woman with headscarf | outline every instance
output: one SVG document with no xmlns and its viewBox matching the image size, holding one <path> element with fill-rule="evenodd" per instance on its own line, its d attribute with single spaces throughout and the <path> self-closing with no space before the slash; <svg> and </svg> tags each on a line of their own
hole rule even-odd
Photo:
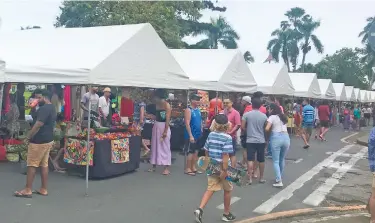
<svg viewBox="0 0 375 223">
<path fill-rule="evenodd" d="M 171 115 L 171 106 L 166 100 L 168 96 L 166 90 L 162 89 L 157 89 L 154 93 L 154 99 L 156 107 L 155 123 L 152 130 L 151 149 L 151 155 L 150 162 L 153 166 L 149 170 L 149 172 L 155 172 L 157 166 L 164 166 L 163 175 L 169 175 L 170 173 L 169 169 L 168 169 L 171 164 L 171 153 L 170 142 L 171 132 L 169 127 Z"/>
</svg>

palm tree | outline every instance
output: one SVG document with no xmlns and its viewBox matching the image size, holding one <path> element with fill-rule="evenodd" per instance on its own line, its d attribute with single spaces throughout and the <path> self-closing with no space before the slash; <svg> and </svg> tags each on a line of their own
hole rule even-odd
<svg viewBox="0 0 375 223">
<path fill-rule="evenodd" d="M 191 46 L 191 48 L 208 49 L 218 49 L 219 45 L 225 48 L 230 49 L 234 49 L 238 48 L 237 42 L 240 38 L 238 34 L 231 26 L 224 17 L 220 16 L 218 19 L 211 18 L 211 22 L 209 26 L 204 29 L 197 31 L 193 34 L 195 36 L 203 34 L 207 37 L 202 40 Z"/>
<path fill-rule="evenodd" d="M 254 62 L 256 60 L 254 58 L 249 51 L 246 51 L 244 54 L 244 58 L 247 63 L 249 63 L 249 64 Z"/>
<path fill-rule="evenodd" d="M 361 62 L 368 64 L 364 67 L 369 70 L 369 74 L 370 73 L 372 73 L 370 81 L 369 85 L 370 91 L 375 78 L 375 71 L 373 74 L 370 67 L 375 67 L 375 51 L 371 50 L 370 44 L 368 40 L 370 29 L 373 24 L 375 24 L 375 16 L 366 19 L 367 23 L 363 29 L 359 34 L 359 37 L 363 37 L 362 38 L 361 42 L 366 46 L 362 49 L 361 50 L 361 54 L 364 56 L 361 58 Z"/>
<path fill-rule="evenodd" d="M 363 29 L 359 34 L 359 37 L 363 37 L 362 38 L 361 42 L 364 44 L 368 41 L 368 37 L 370 29 L 373 23 L 375 23 L 375 16 L 371 17 L 369 17 L 366 19 L 367 23 Z"/>
<path fill-rule="evenodd" d="M 296 40 L 295 42 L 296 32 L 292 29 L 291 28 L 291 24 L 287 21 L 282 21 L 280 24 L 280 28 L 275 30 L 271 33 L 271 37 L 275 37 L 269 41 L 267 48 L 270 51 L 273 58 L 276 62 L 279 62 L 280 53 L 281 53 L 281 57 L 288 68 L 288 71 L 290 71 L 290 66 L 289 59 L 293 57 L 292 53 L 296 53 L 295 50 Z"/>
<path fill-rule="evenodd" d="M 302 19 L 302 23 L 300 24 L 299 25 L 298 29 L 302 36 L 303 36 L 302 41 L 301 48 L 303 55 L 301 66 L 302 67 L 302 71 L 303 73 L 305 69 L 304 67 L 307 53 L 311 50 L 311 41 L 312 43 L 318 53 L 322 54 L 324 51 L 324 47 L 323 45 L 317 36 L 313 33 L 320 25 L 320 21 L 314 21 L 312 17 L 309 15 L 305 15 Z"/>
</svg>

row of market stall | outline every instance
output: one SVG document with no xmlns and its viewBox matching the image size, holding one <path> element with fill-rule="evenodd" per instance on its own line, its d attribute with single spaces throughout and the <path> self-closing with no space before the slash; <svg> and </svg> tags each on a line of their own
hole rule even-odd
<svg viewBox="0 0 375 223">
<path fill-rule="evenodd" d="M 256 91 L 261 91 L 267 95 L 284 95 L 294 97 L 298 97 L 367 103 L 375 101 L 375 92 L 362 90 L 326 79 L 318 79 L 315 73 L 289 73 L 287 67 L 282 64 L 247 64 L 239 50 L 219 49 L 168 49 L 156 32 L 150 24 L 77 28 L 39 29 L 17 31 L 8 33 L 0 33 L 0 83 L 55 84 L 78 85 L 125 86 L 141 88 L 159 88 L 185 90 L 201 90 L 221 92 L 233 92 L 250 94 Z M 113 158 L 113 148 L 121 155 L 121 163 L 139 159 L 131 164 L 130 169 L 138 168 L 139 163 L 140 137 L 125 137 L 106 141 L 106 150 L 94 148 L 92 152 L 89 143 L 81 149 L 86 149 L 88 156 L 92 156 L 91 161 L 98 164 L 102 162 L 102 166 L 94 165 L 86 160 L 86 164 L 92 166 L 91 171 L 100 168 L 101 174 L 108 175 L 104 171 L 120 173 L 117 166 L 119 161 Z M 111 159 L 115 165 L 104 168 L 105 163 L 109 163 Z M 118 147 L 118 145 L 127 145 L 127 149 Z M 76 151 L 77 146 L 71 146 Z M 85 160 L 80 160 L 83 166 Z M 79 141 L 73 145 L 80 145 Z"/>
<path fill-rule="evenodd" d="M 212 50 L 168 49 L 150 24 L 96 27 L 86 28 L 66 28 L 47 30 L 41 29 L 21 31 L 0 34 L 0 57 L 3 61 L 0 65 L 0 82 L 86 84 L 116 86 L 131 86 L 138 87 L 180 89 L 195 89 L 228 92 L 236 92 L 251 93 L 259 90 L 269 95 L 284 95 L 344 101 L 357 101 L 365 103 L 375 101 L 375 92 L 363 90 L 339 83 L 333 83 L 328 79 L 317 79 L 317 75 L 313 73 L 289 73 L 285 65 L 264 63 L 247 65 L 240 50 L 216 49 Z"/>
</svg>

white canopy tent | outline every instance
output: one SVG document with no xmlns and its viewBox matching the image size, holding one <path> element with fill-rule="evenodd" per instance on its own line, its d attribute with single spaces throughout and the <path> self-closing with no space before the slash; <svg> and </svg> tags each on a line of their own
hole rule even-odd
<svg viewBox="0 0 375 223">
<path fill-rule="evenodd" d="M 372 96 L 371 91 L 366 90 L 367 98 L 367 102 L 372 102 L 373 100 Z"/>
<path fill-rule="evenodd" d="M 324 99 L 332 100 L 336 100 L 336 95 L 334 87 L 333 87 L 331 79 L 318 79 L 319 86 L 321 91 L 321 98 Z"/>
<path fill-rule="evenodd" d="M 332 83 L 332 85 L 335 91 L 336 96 L 336 100 L 339 101 L 347 101 L 346 90 L 345 92 L 345 87 L 344 83 Z"/>
<path fill-rule="evenodd" d="M 295 89 L 295 91 L 294 96 L 298 97 L 315 98 L 320 98 L 321 94 L 321 92 L 316 74 L 314 73 L 289 73 L 290 78 Z"/>
<path fill-rule="evenodd" d="M 354 91 L 354 87 L 352 86 L 345 86 L 345 91 L 347 99 L 344 101 L 354 101 L 352 102 L 356 101 L 356 96 Z"/>
<path fill-rule="evenodd" d="M 368 100 L 367 91 L 365 90 L 360 90 L 360 95 L 359 99 L 360 97 L 359 101 L 362 103 L 366 103 Z"/>
<path fill-rule="evenodd" d="M 10 33 L 0 33 L 0 56 L 8 63 L 3 81 L 7 82 L 46 83 L 65 83 L 122 86 L 128 86 L 160 88 L 186 89 L 187 76 L 170 53 L 168 49 L 150 24 L 138 24 L 134 25 L 110 26 L 83 28 L 36 29 L 19 31 Z"/>
<path fill-rule="evenodd" d="M 270 95 L 293 95 L 295 91 L 291 80 L 289 76 L 287 67 L 284 63 L 284 65 L 276 63 L 272 64 L 262 63 L 257 64 L 253 64 L 249 65 L 250 70 L 254 77 L 257 84 L 257 91 L 261 91 L 265 94 Z"/>
<path fill-rule="evenodd" d="M 375 102 L 375 91 L 371 91 L 371 94 L 372 102 Z"/>
<path fill-rule="evenodd" d="M 360 90 L 359 88 L 354 88 L 355 100 L 357 102 L 361 100 L 361 96 L 359 95 L 361 95 Z"/>
<path fill-rule="evenodd" d="M 256 91 L 256 83 L 253 76 L 248 67 L 246 62 L 243 57 L 243 55 L 239 50 L 219 49 L 171 49 L 170 51 L 182 68 L 186 73 L 190 80 L 189 84 L 184 83 L 191 89 L 209 90 L 213 91 L 232 92 L 247 92 L 251 93 Z"/>
</svg>

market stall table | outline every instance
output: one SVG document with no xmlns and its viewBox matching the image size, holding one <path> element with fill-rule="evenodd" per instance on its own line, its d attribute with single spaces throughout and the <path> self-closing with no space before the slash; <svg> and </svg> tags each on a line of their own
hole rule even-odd
<svg viewBox="0 0 375 223">
<path fill-rule="evenodd" d="M 141 149 L 141 136 L 134 136 L 122 137 L 120 136 L 115 139 L 95 139 L 91 141 L 91 145 L 89 174 L 89 178 L 94 179 L 111 177 L 134 171 L 139 168 Z M 66 142 L 66 146 L 64 154 L 64 160 L 68 165 L 68 170 L 73 170 L 84 176 L 86 169 L 86 163 L 87 141 L 84 139 L 80 139 L 69 137 Z"/>
</svg>

